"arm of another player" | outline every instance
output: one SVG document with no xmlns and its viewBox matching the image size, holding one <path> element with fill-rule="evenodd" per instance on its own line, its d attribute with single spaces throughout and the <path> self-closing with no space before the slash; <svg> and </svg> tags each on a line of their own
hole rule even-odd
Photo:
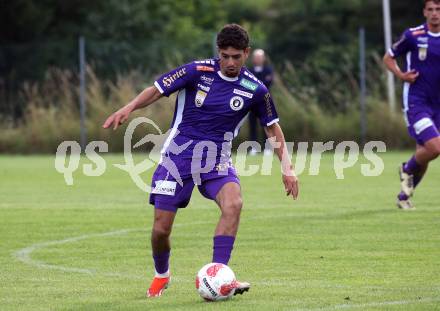
<svg viewBox="0 0 440 311">
<path fill-rule="evenodd" d="M 154 86 L 150 86 L 143 91 L 138 95 L 130 102 L 126 105 L 108 117 L 104 123 L 103 128 L 113 127 L 114 130 L 116 130 L 118 126 L 126 121 L 131 113 L 136 110 L 147 106 L 153 103 L 163 96 L 158 89 Z"/>
<path fill-rule="evenodd" d="M 276 142 L 280 143 L 280 146 L 277 148 L 273 148 L 278 157 L 281 163 L 282 173 L 282 177 L 285 188 L 287 195 L 292 195 L 293 199 L 297 199 L 299 191 L 298 179 L 295 174 L 294 169 L 291 163 L 288 153 L 284 136 L 282 129 L 278 123 L 275 123 L 264 128 L 266 133 L 267 137 L 274 137 Z"/>
<path fill-rule="evenodd" d="M 383 62 L 387 69 L 391 71 L 394 75 L 403 81 L 411 83 L 414 83 L 419 75 L 419 73 L 415 70 L 411 70 L 407 72 L 402 72 L 398 65 L 396 61 L 388 51 L 383 58 Z"/>
</svg>

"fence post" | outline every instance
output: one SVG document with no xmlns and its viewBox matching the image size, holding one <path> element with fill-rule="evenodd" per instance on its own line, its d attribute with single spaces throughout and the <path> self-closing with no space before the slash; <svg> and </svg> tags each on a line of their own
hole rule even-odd
<svg viewBox="0 0 440 311">
<path fill-rule="evenodd" d="M 385 47 L 386 53 L 391 47 L 391 19 L 390 0 L 382 0 L 383 8 L 383 21 L 384 27 Z M 391 111 L 393 114 L 395 111 L 396 102 L 395 93 L 395 83 L 393 73 L 387 70 L 387 84 L 388 100 Z"/>
<path fill-rule="evenodd" d="M 79 66 L 80 76 L 79 74 L 80 82 L 80 144 L 82 150 L 84 153 L 87 142 L 87 132 L 85 120 L 86 116 L 86 70 L 85 47 L 85 40 L 83 36 L 79 36 Z"/>
<path fill-rule="evenodd" d="M 365 40 L 365 30 L 362 26 L 359 30 L 359 59 L 360 81 L 360 107 L 361 111 L 360 115 L 361 121 L 361 145 L 364 146 L 366 139 L 367 122 L 366 109 L 366 61 L 365 59 L 366 55 L 365 51 L 366 47 Z"/>
</svg>

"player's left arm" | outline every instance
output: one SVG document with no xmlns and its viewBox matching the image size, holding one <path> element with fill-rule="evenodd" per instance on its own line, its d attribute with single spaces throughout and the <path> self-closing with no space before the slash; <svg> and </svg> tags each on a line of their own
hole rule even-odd
<svg viewBox="0 0 440 311">
<path fill-rule="evenodd" d="M 298 179 L 296 175 L 289 156 L 283 132 L 279 124 L 277 122 L 268 126 L 264 127 L 267 137 L 274 139 L 274 151 L 277 155 L 281 163 L 282 173 L 282 177 L 286 192 L 287 195 L 292 195 L 293 199 L 297 199 L 299 191 Z M 280 145 L 277 147 L 278 143 Z"/>
</svg>

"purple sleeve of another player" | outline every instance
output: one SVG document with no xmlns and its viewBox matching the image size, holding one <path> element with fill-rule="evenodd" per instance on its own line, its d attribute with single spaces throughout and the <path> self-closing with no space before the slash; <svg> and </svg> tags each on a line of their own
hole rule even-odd
<svg viewBox="0 0 440 311">
<path fill-rule="evenodd" d="M 411 50 L 413 45 L 412 40 L 412 35 L 410 30 L 408 30 L 404 32 L 399 40 L 400 41 L 395 42 L 389 50 L 389 54 L 394 58 L 396 58 L 407 53 Z"/>
<path fill-rule="evenodd" d="M 169 96 L 173 93 L 186 87 L 192 82 L 197 74 L 196 66 L 194 62 L 193 62 L 174 69 L 169 72 L 164 74 L 160 77 L 154 82 L 155 87 L 165 96 Z"/>
<path fill-rule="evenodd" d="M 259 119 L 262 126 L 266 127 L 278 122 L 279 120 L 277 112 L 273 101 L 271 95 L 265 86 L 261 85 L 255 95 L 255 102 L 252 108 L 252 110 Z"/>
</svg>

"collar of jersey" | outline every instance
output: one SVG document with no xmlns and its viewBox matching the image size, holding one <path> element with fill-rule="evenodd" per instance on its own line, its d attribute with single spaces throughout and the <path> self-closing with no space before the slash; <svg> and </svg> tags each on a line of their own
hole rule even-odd
<svg viewBox="0 0 440 311">
<path fill-rule="evenodd" d="M 232 78 L 226 76 L 222 74 L 223 73 L 219 70 L 218 72 L 217 70 L 217 73 L 223 80 L 231 82 L 237 81 L 239 78 L 239 76 Z"/>
<path fill-rule="evenodd" d="M 440 32 L 438 33 L 434 33 L 430 31 L 428 31 L 428 34 L 431 36 L 436 37 L 440 37 Z"/>
<path fill-rule="evenodd" d="M 440 37 L 440 33 L 434 33 L 430 31 L 429 30 L 428 24 L 426 23 L 422 26 L 424 26 L 424 30 L 425 30 L 427 34 L 433 37 Z"/>
</svg>

